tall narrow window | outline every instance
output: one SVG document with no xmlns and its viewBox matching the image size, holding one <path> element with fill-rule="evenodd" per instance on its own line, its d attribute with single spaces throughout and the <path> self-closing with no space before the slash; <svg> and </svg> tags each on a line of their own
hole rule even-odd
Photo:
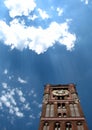
<svg viewBox="0 0 92 130">
<path fill-rule="evenodd" d="M 65 106 L 65 103 L 62 103 L 62 107 L 64 110 Z"/>
<path fill-rule="evenodd" d="M 45 117 L 53 117 L 54 115 L 54 104 L 49 105 L 51 104 L 47 104 L 46 107 L 46 112 Z"/>
<path fill-rule="evenodd" d="M 50 117 L 53 117 L 54 115 L 54 106 L 55 105 L 51 104 L 50 109 Z"/>
<path fill-rule="evenodd" d="M 56 104 L 58 105 L 58 108 L 61 108 L 61 103 Z"/>
<path fill-rule="evenodd" d="M 66 130 L 72 130 L 72 126 L 70 122 L 67 122 L 66 125 Z"/>
<path fill-rule="evenodd" d="M 76 93 L 73 93 L 72 96 L 73 99 L 77 99 L 78 97 Z"/>
<path fill-rule="evenodd" d="M 77 129 L 80 130 L 84 130 L 83 124 L 80 122 L 78 122 L 77 125 Z"/>
<path fill-rule="evenodd" d="M 74 116 L 80 116 L 80 115 L 77 104 L 70 104 L 70 109 L 72 118 Z"/>
<path fill-rule="evenodd" d="M 62 117 L 62 114 L 60 113 L 58 113 L 58 117 Z"/>
<path fill-rule="evenodd" d="M 63 113 L 63 117 L 67 117 L 66 113 Z"/>
<path fill-rule="evenodd" d="M 63 102 L 62 107 L 63 117 L 65 117 L 66 112 L 66 108 L 64 103 Z"/>
<path fill-rule="evenodd" d="M 55 129 L 53 130 L 60 130 L 60 123 L 56 122 L 58 123 L 55 123 Z"/>
<path fill-rule="evenodd" d="M 80 115 L 77 104 L 74 104 L 75 114 L 76 116 L 80 116 Z"/>
<path fill-rule="evenodd" d="M 46 122 L 43 127 L 43 130 L 49 130 L 49 124 Z"/>
<path fill-rule="evenodd" d="M 70 109 L 72 118 L 74 115 L 75 117 L 75 113 L 74 109 L 73 104 L 70 104 Z"/>
<path fill-rule="evenodd" d="M 50 113 L 50 104 L 47 104 L 46 107 L 46 112 L 45 116 L 48 117 L 49 117 Z"/>
</svg>

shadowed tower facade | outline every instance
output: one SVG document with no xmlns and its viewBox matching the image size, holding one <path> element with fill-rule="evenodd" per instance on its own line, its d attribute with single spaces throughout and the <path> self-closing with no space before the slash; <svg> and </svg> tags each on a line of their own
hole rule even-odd
<svg viewBox="0 0 92 130">
<path fill-rule="evenodd" d="M 82 110 L 76 89 L 74 84 L 58 85 L 53 85 L 47 84 L 44 89 L 44 94 L 43 98 L 42 111 L 40 121 L 39 130 L 88 130 L 87 124 Z"/>
</svg>

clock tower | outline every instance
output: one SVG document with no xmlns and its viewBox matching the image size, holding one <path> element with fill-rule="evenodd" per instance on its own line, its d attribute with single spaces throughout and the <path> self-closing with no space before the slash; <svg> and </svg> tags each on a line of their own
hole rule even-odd
<svg viewBox="0 0 92 130">
<path fill-rule="evenodd" d="M 78 94 L 77 92 L 74 84 L 58 85 L 53 85 L 47 84 L 44 89 L 44 94 L 43 98 L 42 111 L 41 115 L 40 120 L 39 130 L 88 130 L 87 124 L 81 107 L 79 97 L 78 99 Z"/>
</svg>

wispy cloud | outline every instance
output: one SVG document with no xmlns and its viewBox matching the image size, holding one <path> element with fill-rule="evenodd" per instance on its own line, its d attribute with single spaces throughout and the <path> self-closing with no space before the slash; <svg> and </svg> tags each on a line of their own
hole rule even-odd
<svg viewBox="0 0 92 130">
<path fill-rule="evenodd" d="M 28 116 L 30 117 L 29 118 L 33 119 L 37 118 L 32 114 Z"/>
<path fill-rule="evenodd" d="M 87 6 L 89 2 L 89 1 L 90 0 L 81 0 L 81 2 L 84 2 Z"/>
<path fill-rule="evenodd" d="M 8 88 L 7 83 L 3 82 L 2 85 L 3 88 L 6 89 Z"/>
<path fill-rule="evenodd" d="M 35 99 L 37 96 L 37 95 L 33 89 L 29 92 L 29 96 L 33 96 Z"/>
<path fill-rule="evenodd" d="M 25 112 L 29 112 L 28 113 L 30 112 L 30 116 L 26 117 L 29 119 L 30 118 L 32 120 L 38 118 L 37 116 L 39 111 L 40 111 L 41 105 L 38 101 L 37 96 L 37 94 L 33 88 L 31 88 L 29 92 L 29 90 L 26 90 L 24 93 L 22 86 L 21 88 L 19 87 L 20 88 L 15 87 L 11 87 L 8 83 L 3 81 L 0 85 L 1 86 L 0 97 L 0 110 L 4 112 L 7 112 L 8 114 L 8 116 L 10 119 L 11 122 L 11 118 L 17 116 L 15 117 L 22 118 L 26 116 Z M 37 107 L 38 109 L 38 111 L 36 112 L 33 113 L 35 114 L 32 114 L 34 110 L 34 107 Z M 23 80 L 22 82 L 23 84 L 25 80 L 21 79 Z M 31 101 L 30 103 L 29 101 L 29 97 Z M 14 77 L 13 81 L 15 79 Z M 12 78 L 11 81 L 12 83 Z"/>
<path fill-rule="evenodd" d="M 41 10 L 43 9 L 38 8 L 38 11 L 42 19 L 48 19 L 49 17 L 49 16 L 46 12 L 46 11 Z"/>
<path fill-rule="evenodd" d="M 23 84 L 24 84 L 28 82 L 20 77 L 18 77 L 18 81 Z"/>
<path fill-rule="evenodd" d="M 34 14 L 33 16 L 28 16 L 28 19 L 33 21 L 34 20 L 38 18 L 38 16 Z"/>
<path fill-rule="evenodd" d="M 10 89 L 7 84 L 8 83 L 3 82 L 2 85 L 2 87 L 5 89 L 1 91 L 0 96 L 0 109 L 4 109 L 2 108 L 6 109 L 4 107 L 8 108 L 9 112 L 9 114 L 14 115 L 18 117 L 24 117 L 24 113 L 23 110 L 30 110 L 30 108 L 29 104 L 26 100 L 26 98 L 25 98 L 23 93 L 22 90 L 18 89 L 20 88 L 16 88 Z M 18 99 L 16 100 L 15 96 L 16 98 L 16 95 Z M 21 103 L 21 107 L 19 107 L 20 105 L 19 104 Z"/>
<path fill-rule="evenodd" d="M 35 99 L 32 103 L 38 107 L 39 108 L 43 107 L 42 106 L 42 104 L 38 103 Z"/>
<path fill-rule="evenodd" d="M 58 7 L 57 9 L 58 15 L 59 16 L 61 16 L 63 13 L 63 9 Z"/>
<path fill-rule="evenodd" d="M 12 94 L 12 90 L 14 92 L 12 89 L 11 92 L 7 91 L 7 93 L 6 91 L 4 95 L 3 93 L 0 97 L 0 105 L 1 103 L 3 108 L 3 105 L 9 109 L 9 113 L 15 115 L 19 117 L 23 117 L 24 115 L 18 107 L 13 95 Z M 14 94 L 15 96 L 15 93 Z"/>
<path fill-rule="evenodd" d="M 6 68 L 3 73 L 6 74 L 8 73 L 8 70 Z"/>
</svg>

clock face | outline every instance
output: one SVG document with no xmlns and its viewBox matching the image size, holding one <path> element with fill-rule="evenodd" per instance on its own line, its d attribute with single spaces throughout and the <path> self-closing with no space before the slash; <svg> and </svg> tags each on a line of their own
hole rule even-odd
<svg viewBox="0 0 92 130">
<path fill-rule="evenodd" d="M 70 91 L 66 90 L 60 89 L 62 90 L 54 90 L 52 91 L 53 95 L 60 96 L 64 96 L 69 94 L 69 92 Z"/>
</svg>

